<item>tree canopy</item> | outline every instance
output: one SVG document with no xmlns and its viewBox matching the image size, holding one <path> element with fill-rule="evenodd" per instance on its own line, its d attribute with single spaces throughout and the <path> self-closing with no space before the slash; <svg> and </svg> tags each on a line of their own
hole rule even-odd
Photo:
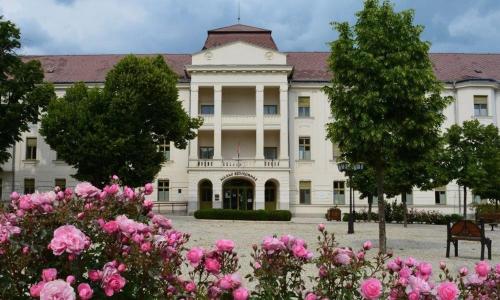
<svg viewBox="0 0 500 300">
<path fill-rule="evenodd" d="M 78 83 L 67 90 L 65 96 L 50 103 L 47 114 L 43 117 L 41 132 L 52 149 L 56 151 L 60 159 L 75 167 L 77 171 L 74 177 L 79 180 L 89 181 L 95 185 L 101 186 L 108 181 L 110 175 L 117 174 L 126 185 L 138 186 L 152 180 L 159 171 L 164 160 L 163 154 L 158 152 L 157 144 L 164 139 L 173 142 L 176 147 L 181 149 L 187 147 L 187 141 L 196 137 L 196 130 L 202 124 L 199 118 L 190 118 L 183 108 L 182 103 L 178 100 L 177 77 L 170 69 L 162 56 L 141 58 L 130 55 L 121 60 L 107 75 L 103 88 L 89 88 L 83 83 Z"/>
<path fill-rule="evenodd" d="M 447 143 L 447 150 L 449 162 L 449 166 L 446 170 L 451 178 L 456 180 L 458 184 L 467 188 L 471 188 L 474 194 L 479 196 L 484 199 L 489 199 L 500 200 L 500 138 L 498 128 L 491 124 L 486 126 L 481 124 L 478 120 L 464 121 L 462 126 L 456 125 L 452 125 L 447 131 L 444 136 Z M 463 200 L 467 201 L 465 195 Z"/>
<path fill-rule="evenodd" d="M 33 60 L 25 62 L 18 56 L 16 52 L 21 46 L 19 29 L 10 21 L 5 20 L 0 15 L 0 132 L 0 164 L 6 162 L 11 156 L 9 149 L 18 141 L 20 141 L 22 132 L 29 131 L 29 123 L 34 123 L 38 121 L 39 117 L 39 113 L 44 111 L 51 98 L 56 97 L 52 85 L 43 82 L 44 77 L 43 70 L 39 61 Z"/>
<path fill-rule="evenodd" d="M 422 26 L 413 24 L 414 13 L 411 9 L 396 13 L 390 1 L 366 0 L 362 11 L 357 13 L 357 23 L 352 26 L 346 22 L 332 24 L 339 33 L 339 38 L 331 43 L 331 54 L 329 58 L 329 65 L 332 76 L 331 85 L 323 89 L 329 96 L 334 120 L 328 126 L 328 137 L 338 144 L 344 158 L 352 162 L 362 162 L 375 171 L 378 197 L 380 251 L 386 252 L 384 204 L 384 182 L 386 171 L 390 164 L 396 162 L 401 165 L 410 165 L 423 159 L 435 148 L 439 141 L 440 126 L 444 119 L 443 110 L 451 100 L 440 96 L 441 84 L 436 80 L 428 54 L 430 43 L 421 40 Z"/>
</svg>

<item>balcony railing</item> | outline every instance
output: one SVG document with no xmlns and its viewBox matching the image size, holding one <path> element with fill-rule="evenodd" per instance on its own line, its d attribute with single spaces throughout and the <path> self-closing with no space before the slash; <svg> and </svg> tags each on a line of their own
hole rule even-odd
<svg viewBox="0 0 500 300">
<path fill-rule="evenodd" d="M 189 168 L 222 168 L 220 169 L 228 168 L 288 168 L 289 166 L 287 158 L 283 160 L 277 159 L 223 159 L 219 160 L 211 159 L 189 159 Z"/>
</svg>

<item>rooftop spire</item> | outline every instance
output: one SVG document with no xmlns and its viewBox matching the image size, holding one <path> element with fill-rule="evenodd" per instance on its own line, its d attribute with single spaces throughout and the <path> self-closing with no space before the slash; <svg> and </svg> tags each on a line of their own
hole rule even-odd
<svg viewBox="0 0 500 300">
<path fill-rule="evenodd" d="M 240 12 L 241 12 L 240 9 L 240 1 L 238 1 L 238 12 L 237 23 L 240 24 L 241 15 Z"/>
</svg>

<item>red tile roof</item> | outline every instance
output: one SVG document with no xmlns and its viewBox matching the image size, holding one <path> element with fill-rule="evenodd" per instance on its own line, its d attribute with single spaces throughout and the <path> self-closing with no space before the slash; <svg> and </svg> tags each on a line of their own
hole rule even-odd
<svg viewBox="0 0 500 300">
<path fill-rule="evenodd" d="M 120 60 L 127 55 L 121 54 L 119 55 L 55 55 L 33 56 L 24 56 L 22 60 L 31 60 L 35 59 L 40 61 L 45 72 L 45 80 L 55 83 L 71 83 L 81 81 L 91 83 L 95 83 L 104 82 L 107 72 Z M 191 54 L 161 54 L 175 73 L 179 74 L 179 81 L 187 81 L 189 80 L 184 69 L 185 65 L 191 64 Z M 137 56 L 156 56 L 153 54 L 140 54 Z"/>
<path fill-rule="evenodd" d="M 91 83 L 104 81 L 106 74 L 124 55 L 48 55 L 44 56 L 23 56 L 24 60 L 39 59 L 45 71 L 45 80 L 55 83 L 70 83 L 81 81 Z M 448 82 L 483 79 L 487 80 L 500 81 L 500 54 L 475 54 L 453 53 L 434 53 L 430 55 L 437 78 L 441 81 Z M 287 64 L 294 66 L 291 81 L 299 81 L 324 82 L 330 79 L 327 62 L 329 52 L 287 52 Z M 190 81 L 183 66 L 191 64 L 191 54 L 163 54 L 169 65 L 179 76 L 181 82 Z"/>
<path fill-rule="evenodd" d="M 207 49 L 219 46 L 236 41 L 242 41 L 262 47 L 277 50 L 278 49 L 273 39 L 271 30 L 264 29 L 240 24 L 209 30 L 203 49 Z"/>
</svg>

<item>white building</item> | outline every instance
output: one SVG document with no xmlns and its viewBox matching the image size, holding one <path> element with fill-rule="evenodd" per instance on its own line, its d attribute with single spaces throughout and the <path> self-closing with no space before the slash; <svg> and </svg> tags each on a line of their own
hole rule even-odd
<svg viewBox="0 0 500 300">
<path fill-rule="evenodd" d="M 349 194 L 344 175 L 337 170 L 336 160 L 339 151 L 326 138 L 325 124 L 331 120 L 328 98 L 320 89 L 329 82 L 330 75 L 327 70 L 327 52 L 280 52 L 273 40 L 271 31 L 239 24 L 210 31 L 202 51 L 192 54 L 164 54 L 165 59 L 179 76 L 179 98 L 191 116 L 202 116 L 205 122 L 198 132 L 198 138 L 190 142 L 187 149 L 181 150 L 168 143 L 158 146 L 168 158 L 154 182 L 157 192 L 153 195 L 156 201 L 188 202 L 190 213 L 201 207 L 251 209 L 288 209 L 297 215 L 323 215 L 330 206 L 338 205 L 345 213 L 348 209 Z M 445 128 L 474 118 L 485 124 L 498 124 L 500 109 L 500 54 L 431 54 L 437 77 L 445 83 L 444 94 L 453 96 L 455 100 L 446 110 Z M 38 133 L 38 124 L 33 124 L 30 131 L 23 134 L 23 140 L 16 144 L 14 165 L 11 160 L 4 164 L 0 187 L 2 198 L 6 200 L 12 189 L 13 169 L 16 190 L 23 192 L 52 189 L 54 185 L 74 186 L 76 182 L 71 176 L 73 170 L 58 158 Z M 40 60 L 45 70 L 46 79 L 54 83 L 60 97 L 73 82 L 83 81 L 90 85 L 101 86 L 107 73 L 124 55 L 50 55 L 25 57 Z M 434 191 L 415 191 L 408 197 L 410 207 L 460 213 L 459 186 L 451 184 Z M 367 207 L 367 202 L 355 193 L 356 207 Z"/>
</svg>

